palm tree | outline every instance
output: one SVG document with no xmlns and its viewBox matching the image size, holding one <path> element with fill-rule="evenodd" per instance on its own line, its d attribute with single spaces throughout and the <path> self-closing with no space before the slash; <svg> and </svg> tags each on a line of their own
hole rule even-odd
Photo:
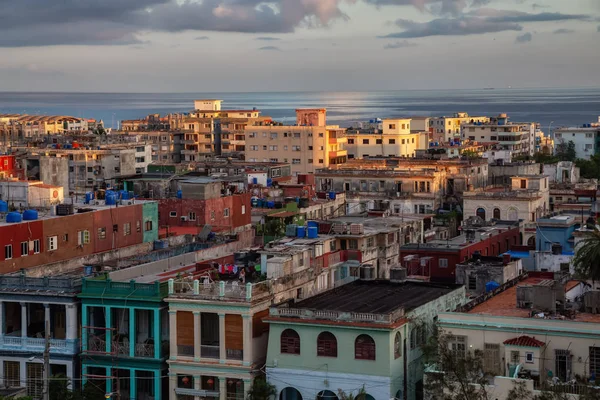
<svg viewBox="0 0 600 400">
<path fill-rule="evenodd" d="M 269 400 L 274 399 L 277 393 L 275 386 L 270 384 L 266 381 L 264 377 L 256 377 L 253 383 L 247 394 L 247 400 Z"/>
<path fill-rule="evenodd" d="M 578 278 L 586 280 L 600 281 L 600 231 L 595 226 L 592 231 L 586 231 L 582 234 L 586 235 L 577 246 L 573 263 L 574 269 Z"/>
</svg>

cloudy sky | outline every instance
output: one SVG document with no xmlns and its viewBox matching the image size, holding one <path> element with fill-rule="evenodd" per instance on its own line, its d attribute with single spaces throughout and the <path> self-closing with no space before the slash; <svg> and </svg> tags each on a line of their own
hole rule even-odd
<svg viewBox="0 0 600 400">
<path fill-rule="evenodd" d="M 539 87 L 600 86 L 600 0 L 0 0 L 0 91 L 78 91 L 167 92 L 324 90 L 346 91 L 359 90 L 479 88 L 484 87 Z"/>
</svg>

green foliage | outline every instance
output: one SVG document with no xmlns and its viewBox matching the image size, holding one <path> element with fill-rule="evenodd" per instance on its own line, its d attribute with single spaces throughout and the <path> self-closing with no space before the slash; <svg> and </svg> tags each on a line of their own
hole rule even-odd
<svg viewBox="0 0 600 400">
<path fill-rule="evenodd" d="M 589 160 L 579 159 L 576 162 L 576 166 L 580 168 L 580 177 L 587 179 L 600 179 L 600 156 L 596 155 L 592 155 Z"/>
<path fill-rule="evenodd" d="M 561 143 L 555 146 L 555 151 L 556 157 L 558 157 L 560 161 L 575 161 L 577 156 L 576 153 L 575 145 L 573 141 L 570 141 L 566 143 Z"/>
<path fill-rule="evenodd" d="M 106 132 L 104 128 L 100 125 L 101 126 L 95 127 L 97 128 L 93 130 L 93 133 L 96 135 L 106 135 Z"/>
<path fill-rule="evenodd" d="M 267 400 L 275 398 L 277 392 L 275 386 L 268 383 L 264 377 L 258 377 L 254 379 L 253 383 L 248 392 L 247 396 L 247 400 Z"/>
<path fill-rule="evenodd" d="M 471 150 L 464 150 L 461 152 L 461 156 L 467 157 L 469 159 L 476 159 L 480 158 L 479 153 L 475 151 Z"/>
<path fill-rule="evenodd" d="M 573 260 L 573 264 L 576 275 L 579 279 L 596 281 L 600 281 L 600 231 L 595 229 L 591 231 L 584 232 L 584 237 L 578 246 Z"/>
<path fill-rule="evenodd" d="M 355 394 L 353 392 L 347 393 L 342 390 L 343 389 L 338 389 L 338 398 L 341 400 L 364 400 L 366 397 L 366 391 L 364 385 L 363 385 L 361 389 Z"/>
</svg>

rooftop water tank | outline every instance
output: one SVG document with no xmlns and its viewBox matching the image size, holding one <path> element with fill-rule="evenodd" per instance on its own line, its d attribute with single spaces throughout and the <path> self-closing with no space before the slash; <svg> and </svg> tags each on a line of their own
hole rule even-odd
<svg viewBox="0 0 600 400">
<path fill-rule="evenodd" d="M 267 178 L 267 187 L 271 187 L 273 183 L 273 182 L 272 178 Z"/>
<path fill-rule="evenodd" d="M 308 235 L 306 236 L 310 239 L 314 239 L 318 238 L 318 228 L 313 226 L 309 226 L 307 232 L 308 230 Z"/>
<path fill-rule="evenodd" d="M 111 190 L 105 192 L 105 204 L 108 205 L 116 205 L 117 198 L 117 194 L 113 191 L 109 191 Z"/>
<path fill-rule="evenodd" d="M 176 196 L 178 199 L 182 199 L 182 190 L 178 190 L 176 194 Z"/>
<path fill-rule="evenodd" d="M 22 219 L 26 221 L 37 220 L 38 218 L 38 212 L 35 210 L 25 210 L 22 215 Z"/>
<path fill-rule="evenodd" d="M 329 194 L 329 199 L 331 200 L 335 200 L 336 198 L 336 192 L 334 191 L 330 191 Z"/>
<path fill-rule="evenodd" d="M 8 212 L 8 203 L 6 201 L 0 200 L 0 213 L 4 213 Z"/>
<path fill-rule="evenodd" d="M 22 216 L 20 213 L 16 212 L 11 212 L 7 214 L 6 218 L 6 222 L 9 223 L 14 223 L 21 222 L 22 220 Z"/>
<path fill-rule="evenodd" d="M 93 199 L 94 201 L 95 194 L 94 196 L 94 192 L 87 192 L 85 195 L 85 204 L 90 204 Z"/>
<path fill-rule="evenodd" d="M 301 238 L 306 236 L 306 227 L 304 226 L 298 226 L 297 229 L 297 237 L 299 237 Z"/>
</svg>

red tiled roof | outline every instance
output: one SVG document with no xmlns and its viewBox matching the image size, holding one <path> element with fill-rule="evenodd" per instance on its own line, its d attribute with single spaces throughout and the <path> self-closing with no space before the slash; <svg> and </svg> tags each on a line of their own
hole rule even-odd
<svg viewBox="0 0 600 400">
<path fill-rule="evenodd" d="M 518 346 L 529 347 L 542 347 L 546 344 L 545 343 L 538 340 L 529 336 L 524 335 L 519 337 L 507 340 L 503 342 L 506 345 Z"/>
</svg>

